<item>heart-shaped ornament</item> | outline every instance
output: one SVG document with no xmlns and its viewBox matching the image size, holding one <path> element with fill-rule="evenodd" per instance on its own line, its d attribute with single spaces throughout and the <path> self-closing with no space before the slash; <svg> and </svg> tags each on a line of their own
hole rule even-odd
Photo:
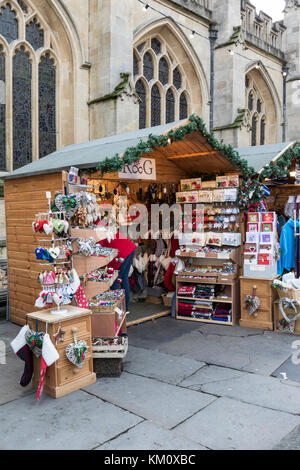
<svg viewBox="0 0 300 470">
<path fill-rule="evenodd" d="M 64 223 L 64 233 L 66 233 L 66 235 L 69 229 L 69 225 L 68 221 L 65 220 Z"/>
<path fill-rule="evenodd" d="M 58 247 L 52 247 L 48 249 L 49 254 L 53 257 L 51 258 L 57 259 L 60 254 L 60 248 Z"/>
<path fill-rule="evenodd" d="M 88 347 L 87 343 L 83 340 L 81 340 L 75 343 L 70 343 L 66 348 L 66 356 L 69 361 L 76 366 L 80 368 L 82 368 L 83 365 L 85 360 Z"/>
<path fill-rule="evenodd" d="M 58 219 L 54 219 L 53 222 L 53 226 L 54 230 L 58 233 L 60 233 L 64 230 L 65 224 L 64 220 Z"/>
<path fill-rule="evenodd" d="M 48 222 L 50 223 L 45 223 L 43 226 L 44 231 L 46 235 L 51 235 L 53 232 L 53 227 L 54 229 L 52 222 Z"/>
<path fill-rule="evenodd" d="M 83 196 L 79 193 L 75 194 L 72 194 L 68 196 L 66 196 L 62 194 L 57 194 L 55 197 L 55 204 L 58 209 L 62 212 L 66 212 L 66 217 L 69 219 L 74 216 L 74 215 L 77 211 L 81 202 L 82 197 Z"/>
<path fill-rule="evenodd" d="M 53 295 L 53 299 L 54 303 L 58 306 L 61 305 L 61 304 L 63 300 L 63 296 L 60 295 L 56 293 L 54 294 Z"/>
</svg>

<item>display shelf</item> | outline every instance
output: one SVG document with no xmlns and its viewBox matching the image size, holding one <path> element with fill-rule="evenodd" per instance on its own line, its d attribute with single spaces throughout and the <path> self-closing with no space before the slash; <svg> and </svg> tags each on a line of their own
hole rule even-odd
<svg viewBox="0 0 300 470">
<path fill-rule="evenodd" d="M 77 272 L 79 276 L 81 276 L 90 272 L 94 271 L 107 265 L 114 259 L 118 256 L 118 250 L 114 250 L 110 256 L 91 256 L 87 257 L 77 254 L 73 254 L 73 265 Z"/>
<path fill-rule="evenodd" d="M 191 297 L 177 296 L 177 299 L 183 300 L 187 300 L 204 301 L 216 303 L 232 303 L 232 298 L 225 297 L 227 298 L 224 299 L 220 298 L 216 298 L 208 299 Z"/>
<path fill-rule="evenodd" d="M 94 238 L 96 242 L 101 242 L 101 241 L 106 239 L 107 237 L 107 230 L 102 230 L 104 229 L 95 227 L 93 228 L 88 228 L 72 227 L 70 230 L 70 237 L 73 238 Z"/>
<path fill-rule="evenodd" d="M 235 323 L 231 322 L 225 322 L 214 320 L 209 320 L 194 318 L 177 315 L 176 318 L 176 319 L 180 320 L 184 320 L 198 322 L 205 323 L 222 325 L 229 326 L 234 326 Z"/>
<path fill-rule="evenodd" d="M 85 292 L 87 298 L 90 299 L 98 294 L 105 292 L 110 289 L 110 288 L 114 282 L 118 277 L 118 271 L 115 271 L 114 275 L 112 277 L 109 281 L 104 281 L 100 282 L 96 281 L 89 281 L 83 282 L 83 288 Z"/>
</svg>

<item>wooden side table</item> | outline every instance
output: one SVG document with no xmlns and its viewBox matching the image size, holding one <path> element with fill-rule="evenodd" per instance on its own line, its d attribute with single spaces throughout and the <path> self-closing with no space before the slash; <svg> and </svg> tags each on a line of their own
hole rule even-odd
<svg viewBox="0 0 300 470">
<path fill-rule="evenodd" d="M 277 293 L 272 287 L 273 279 L 249 278 L 241 276 L 240 281 L 241 307 L 241 315 L 240 326 L 241 326 L 266 330 L 273 330 L 273 304 L 277 297 Z M 249 315 L 245 305 L 245 299 L 247 295 L 253 295 L 253 290 L 256 296 L 260 299 L 260 305 L 258 309 L 255 313 L 256 316 L 252 315 Z"/>
<path fill-rule="evenodd" d="M 54 364 L 47 368 L 44 388 L 44 392 L 53 397 L 58 398 L 96 382 L 96 375 L 93 370 L 91 331 L 91 311 L 86 309 L 79 308 L 67 305 L 63 307 L 69 311 L 69 315 L 55 315 L 50 313 L 52 309 L 44 310 L 27 314 L 27 323 L 32 330 L 36 331 L 36 324 L 38 332 L 45 332 L 47 330 L 51 340 L 59 354 L 59 358 Z M 76 332 L 77 341 L 81 340 L 85 340 L 89 347 L 82 369 L 74 365 L 67 359 L 65 351 L 68 344 L 74 342 L 73 331 Z M 39 381 L 41 358 L 34 357 L 34 366 L 33 387 L 37 389 Z M 57 333 L 59 326 L 64 333 L 63 340 L 57 344 L 53 335 Z"/>
</svg>

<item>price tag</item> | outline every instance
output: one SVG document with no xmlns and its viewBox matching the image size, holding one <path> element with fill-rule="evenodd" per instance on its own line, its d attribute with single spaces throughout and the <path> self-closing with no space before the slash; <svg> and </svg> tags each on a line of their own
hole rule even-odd
<svg viewBox="0 0 300 470">
<path fill-rule="evenodd" d="M 46 192 L 46 197 L 47 199 L 51 199 L 51 192 L 47 191 Z"/>
</svg>

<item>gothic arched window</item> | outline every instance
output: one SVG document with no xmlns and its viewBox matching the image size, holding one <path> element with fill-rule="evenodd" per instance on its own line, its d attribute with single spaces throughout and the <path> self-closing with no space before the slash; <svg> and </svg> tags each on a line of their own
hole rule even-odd
<svg viewBox="0 0 300 470">
<path fill-rule="evenodd" d="M 166 95 L 166 123 L 174 122 L 175 118 L 175 100 L 173 92 L 171 89 L 169 89 Z"/>
<path fill-rule="evenodd" d="M 32 47 L 36 50 L 44 46 L 44 32 L 42 28 L 40 26 L 36 18 L 34 18 L 30 23 L 26 25 L 26 39 L 32 46 Z"/>
<path fill-rule="evenodd" d="M 151 52 L 146 52 L 145 56 L 144 54 L 143 65 L 143 73 L 146 79 L 149 81 L 154 78 L 154 68 L 152 56 L 150 53 Z"/>
<path fill-rule="evenodd" d="M 2 46 L 0 44 L 0 171 L 6 169 L 6 150 L 5 146 L 6 132 L 5 117 L 6 111 L 6 107 L 5 103 L 6 101 L 5 70 L 5 57 Z"/>
<path fill-rule="evenodd" d="M 56 73 L 54 61 L 48 53 L 42 57 L 39 66 L 39 156 L 41 158 L 55 151 L 56 149 Z"/>
<path fill-rule="evenodd" d="M 162 84 L 162 85 L 166 85 L 169 81 L 169 68 L 167 60 L 163 57 L 162 57 L 159 62 L 159 79 Z"/>
<path fill-rule="evenodd" d="M 140 79 L 136 84 L 136 91 L 141 101 L 139 105 L 139 128 L 142 129 L 146 127 L 146 90 L 143 81 Z"/>
<path fill-rule="evenodd" d="M 188 117 L 188 105 L 185 93 L 183 92 L 180 97 L 180 120 L 185 119 Z"/>
<path fill-rule="evenodd" d="M 164 123 L 168 123 L 187 118 L 189 114 L 189 107 L 187 98 L 188 92 L 187 80 L 180 70 L 174 54 L 170 52 L 166 42 L 156 37 L 152 38 L 151 37 L 136 46 L 134 50 L 134 70 L 135 88 L 137 93 L 142 101 L 139 106 L 139 128 L 143 128 L 158 125 Z M 152 86 L 151 80 L 155 80 L 156 84 Z M 163 86 L 158 86 L 158 81 Z M 153 50 L 156 55 L 153 55 Z"/>
<path fill-rule="evenodd" d="M 161 124 L 161 98 L 160 91 L 157 85 L 152 86 L 151 95 L 151 126 L 156 126 Z"/>
<path fill-rule="evenodd" d="M 248 88 L 246 88 L 246 102 L 248 107 L 247 112 L 248 118 L 251 125 L 251 146 L 261 145 L 265 145 L 266 135 L 266 131 L 267 121 L 266 117 L 265 104 L 257 87 L 252 78 L 247 76 L 248 84 Z"/>
<path fill-rule="evenodd" d="M 13 169 L 16 169 L 31 162 L 32 158 L 32 109 L 31 105 L 32 83 L 32 66 L 29 55 L 24 46 L 21 46 L 16 52 L 13 61 Z"/>
<path fill-rule="evenodd" d="M 18 39 L 18 23 L 16 13 L 12 8 L 9 3 L 1 7 L 0 12 L 1 12 L 0 17 L 0 34 L 5 38 L 8 43 L 10 43 L 14 40 Z"/>
<path fill-rule="evenodd" d="M 54 60 L 55 54 L 52 48 L 53 41 L 51 37 L 51 32 L 41 27 L 38 15 L 31 3 L 27 6 L 27 0 L 7 0 L 0 8 L 0 170 L 9 170 L 16 169 L 56 150 L 57 133 L 56 106 L 57 69 Z M 12 111 L 11 121 L 12 132 L 7 132 L 11 127 L 6 125 L 7 109 Z M 5 41 L 10 44 L 11 51 L 8 53 L 5 45 Z M 10 43 L 16 40 L 20 40 L 15 45 Z M 35 54 L 38 49 L 39 53 Z M 36 103 L 33 107 L 32 103 Z"/>
</svg>

